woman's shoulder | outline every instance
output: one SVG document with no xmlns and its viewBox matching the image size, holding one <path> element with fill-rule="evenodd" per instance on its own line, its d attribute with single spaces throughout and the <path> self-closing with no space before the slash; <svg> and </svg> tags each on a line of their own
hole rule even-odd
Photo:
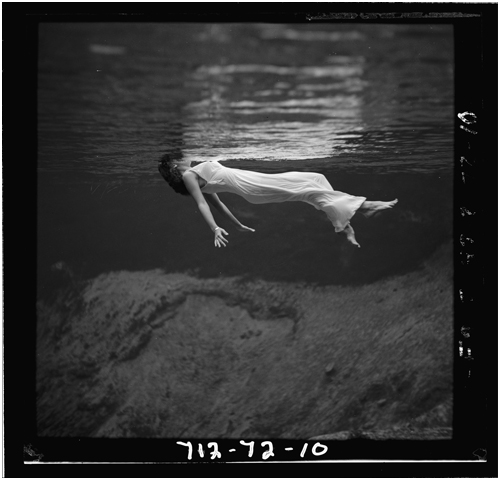
<svg viewBox="0 0 500 480">
<path fill-rule="evenodd" d="M 211 169 L 221 167 L 223 166 L 217 161 L 213 160 L 209 160 L 207 161 L 201 162 L 193 167 L 190 168 L 190 170 L 196 170 Z"/>
</svg>

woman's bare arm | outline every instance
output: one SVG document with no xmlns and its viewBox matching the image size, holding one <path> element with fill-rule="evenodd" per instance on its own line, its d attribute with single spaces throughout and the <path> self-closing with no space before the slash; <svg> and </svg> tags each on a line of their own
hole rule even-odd
<svg viewBox="0 0 500 480">
<path fill-rule="evenodd" d="M 255 231 L 255 230 L 244 225 L 237 219 L 223 202 L 219 199 L 218 195 L 214 193 L 215 194 L 205 194 L 205 197 L 210 203 L 215 208 L 223 215 L 227 218 L 234 224 L 235 224 L 238 229 L 242 231 Z"/>
<path fill-rule="evenodd" d="M 215 238 L 214 242 L 216 246 L 220 247 L 221 245 L 225 246 L 228 241 L 222 234 L 229 235 L 226 231 L 220 227 L 218 227 L 214 219 L 209 206 L 208 205 L 203 194 L 200 189 L 196 175 L 190 172 L 184 173 L 183 180 L 187 189 L 195 201 L 204 219 L 215 234 Z"/>
</svg>

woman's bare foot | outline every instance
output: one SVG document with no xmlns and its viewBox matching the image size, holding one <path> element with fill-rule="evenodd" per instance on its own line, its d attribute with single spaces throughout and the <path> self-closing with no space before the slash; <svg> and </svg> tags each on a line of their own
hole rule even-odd
<svg viewBox="0 0 500 480">
<path fill-rule="evenodd" d="M 342 233 L 346 234 L 347 238 L 348 241 L 353 244 L 360 248 L 360 246 L 357 242 L 355 238 L 355 233 L 351 225 L 349 224 L 347 224 L 347 225 L 345 228 L 342 232 Z"/>
<path fill-rule="evenodd" d="M 359 209 L 362 214 L 366 217 L 370 217 L 379 212 L 386 209 L 392 208 L 398 201 L 398 199 L 389 202 L 377 201 L 365 201 Z"/>
</svg>

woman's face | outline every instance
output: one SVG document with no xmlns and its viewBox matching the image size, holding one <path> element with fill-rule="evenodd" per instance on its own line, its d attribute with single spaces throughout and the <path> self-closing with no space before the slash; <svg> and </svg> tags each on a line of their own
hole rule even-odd
<svg viewBox="0 0 500 480">
<path fill-rule="evenodd" d="M 173 161 L 173 165 L 180 167 L 189 167 L 192 161 L 184 158 L 180 158 Z"/>
</svg>

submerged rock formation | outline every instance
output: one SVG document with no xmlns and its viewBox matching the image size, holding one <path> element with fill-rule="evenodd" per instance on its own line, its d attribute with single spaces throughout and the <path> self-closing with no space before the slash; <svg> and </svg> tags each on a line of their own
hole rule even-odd
<svg viewBox="0 0 500 480">
<path fill-rule="evenodd" d="M 140 272 L 113 272 L 83 283 L 79 289 L 60 290 L 57 299 L 38 303 L 37 360 L 37 415 L 39 436 L 105 437 L 319 438 L 341 432 L 398 431 L 418 431 L 425 437 L 431 427 L 451 436 L 453 337 L 452 253 L 450 245 L 442 247 L 417 271 L 362 286 L 348 287 L 277 283 L 236 278 L 201 279 L 187 274 L 167 274 L 159 270 Z"/>
</svg>

